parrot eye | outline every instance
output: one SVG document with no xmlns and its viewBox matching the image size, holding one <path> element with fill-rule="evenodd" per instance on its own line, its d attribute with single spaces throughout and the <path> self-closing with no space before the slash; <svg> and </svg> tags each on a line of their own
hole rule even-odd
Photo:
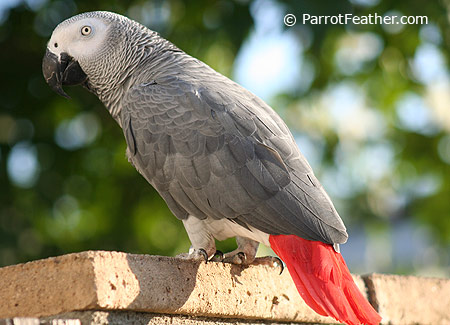
<svg viewBox="0 0 450 325">
<path fill-rule="evenodd" d="M 83 26 L 81 29 L 81 34 L 84 36 L 86 36 L 90 34 L 92 29 L 91 28 L 90 26 Z"/>
</svg>

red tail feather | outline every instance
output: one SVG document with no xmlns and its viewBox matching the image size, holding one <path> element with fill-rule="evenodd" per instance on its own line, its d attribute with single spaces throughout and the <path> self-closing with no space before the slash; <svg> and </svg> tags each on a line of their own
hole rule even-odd
<svg viewBox="0 0 450 325">
<path fill-rule="evenodd" d="M 354 282 L 345 262 L 340 253 L 335 252 L 332 246 L 318 241 L 309 241 L 293 235 L 270 235 L 269 241 L 274 252 L 284 261 L 295 284 L 304 301 L 316 312 L 324 316 L 330 316 L 349 325 L 368 324 L 379 324 L 381 317 L 362 295 Z"/>
</svg>

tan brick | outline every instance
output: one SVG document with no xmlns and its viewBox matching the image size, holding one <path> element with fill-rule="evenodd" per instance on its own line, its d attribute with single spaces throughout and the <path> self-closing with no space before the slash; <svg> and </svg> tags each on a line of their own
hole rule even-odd
<svg viewBox="0 0 450 325">
<path fill-rule="evenodd" d="M 264 266 L 253 266 L 246 268 L 228 264 L 210 262 L 205 264 L 175 258 L 112 252 L 90 251 L 0 268 L 0 318 L 25 317 L 40 317 L 78 310 L 125 310 L 183 314 L 187 315 L 253 319 L 267 319 L 283 321 L 312 322 L 323 322 L 334 323 L 332 319 L 319 316 L 302 301 L 287 271 L 280 275 L 279 270 Z M 362 284 L 361 279 L 357 278 L 358 282 Z"/>
<path fill-rule="evenodd" d="M 450 280 L 446 279 L 414 277 L 412 276 L 405 276 L 374 274 L 367 277 L 370 290 L 374 292 L 379 311 L 383 319 L 383 324 L 440 324 L 438 325 L 450 324 Z"/>
<path fill-rule="evenodd" d="M 96 306 L 97 298 L 94 268 L 94 259 L 95 253 L 81 253 L 68 255 L 11 266 L 0 268 L 0 318 L 38 316 L 55 314 L 70 310 L 86 310 Z"/>
<path fill-rule="evenodd" d="M 206 325 L 250 325 L 273 324 L 285 325 L 292 324 L 291 322 L 278 322 L 258 320 L 227 318 L 214 318 L 179 315 L 159 314 L 144 312 L 120 311 L 79 311 L 42 318 L 19 318 L 3 320 L 0 319 L 0 325 L 105 325 L 132 324 L 136 325 L 140 324 L 145 325 L 197 325 L 201 324 Z M 295 323 L 300 324 L 311 325 L 311 323 Z"/>
</svg>

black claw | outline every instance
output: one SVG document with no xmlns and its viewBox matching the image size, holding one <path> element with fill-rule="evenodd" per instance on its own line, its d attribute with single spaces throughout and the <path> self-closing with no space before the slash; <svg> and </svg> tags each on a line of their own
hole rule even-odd
<svg viewBox="0 0 450 325">
<path fill-rule="evenodd" d="M 283 273 L 284 269 L 284 264 L 280 258 L 276 257 L 273 258 L 276 260 L 273 264 L 275 265 L 273 266 L 280 266 L 281 270 L 279 274 L 280 276 Z"/>
<path fill-rule="evenodd" d="M 205 249 L 201 248 L 199 248 L 197 249 L 192 247 L 189 249 L 188 258 L 198 260 L 202 258 L 207 264 L 208 260 L 208 255 Z"/>
<path fill-rule="evenodd" d="M 243 252 L 239 252 L 232 257 L 233 264 L 241 265 L 245 264 L 246 257 L 244 253 Z"/>
<path fill-rule="evenodd" d="M 255 259 L 252 263 L 252 264 L 257 265 L 265 265 L 274 268 L 280 267 L 281 270 L 279 274 L 281 275 L 283 273 L 284 269 L 284 265 L 283 261 L 279 258 L 275 256 L 267 256 L 265 257 L 261 257 L 255 258 Z"/>
<path fill-rule="evenodd" d="M 219 262 L 223 261 L 224 257 L 223 251 L 222 253 L 220 250 L 216 250 L 215 254 L 213 256 L 210 260 L 210 261 Z"/>
<path fill-rule="evenodd" d="M 201 253 L 205 260 L 205 263 L 207 263 L 209 259 L 208 256 L 208 255 L 205 249 L 201 248 L 199 249 L 199 253 Z"/>
</svg>

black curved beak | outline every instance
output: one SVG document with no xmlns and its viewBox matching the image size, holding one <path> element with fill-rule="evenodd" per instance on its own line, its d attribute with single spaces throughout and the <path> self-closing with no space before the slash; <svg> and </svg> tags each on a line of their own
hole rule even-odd
<svg viewBox="0 0 450 325">
<path fill-rule="evenodd" d="M 87 81 L 87 76 L 81 68 L 77 61 L 76 61 L 66 53 L 61 53 L 60 59 L 56 54 L 50 52 L 48 48 L 47 49 L 42 64 L 42 69 L 44 77 L 50 88 L 63 97 L 70 98 L 64 91 L 62 87 L 64 85 L 76 85 L 84 83 Z"/>
</svg>

